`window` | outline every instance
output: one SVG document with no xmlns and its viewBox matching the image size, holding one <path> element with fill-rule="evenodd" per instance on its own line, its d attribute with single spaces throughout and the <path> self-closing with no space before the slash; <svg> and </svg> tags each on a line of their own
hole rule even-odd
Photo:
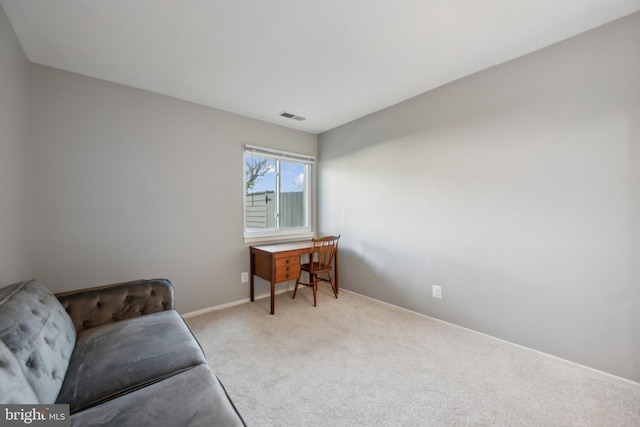
<svg viewBox="0 0 640 427">
<path fill-rule="evenodd" d="M 312 237 L 311 202 L 311 168 L 315 161 L 313 157 L 246 145 L 244 152 L 244 195 L 245 199 L 244 214 L 245 241 L 274 240 L 279 238 Z"/>
</svg>

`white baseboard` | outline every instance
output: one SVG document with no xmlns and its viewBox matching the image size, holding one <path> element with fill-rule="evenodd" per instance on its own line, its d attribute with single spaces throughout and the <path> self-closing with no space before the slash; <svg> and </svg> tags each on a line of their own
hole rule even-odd
<svg viewBox="0 0 640 427">
<path fill-rule="evenodd" d="M 458 325 L 436 318 L 395 305 L 348 290 L 344 289 L 340 289 L 340 291 L 350 293 L 368 299 L 372 301 L 392 307 L 445 324 L 504 343 L 541 355 L 592 373 L 598 376 L 602 376 L 622 385 L 629 386 L 640 391 L 640 383 L 603 371 L 593 368 L 556 356 L 537 350 L 499 338 Z"/>
<path fill-rule="evenodd" d="M 448 325 L 520 348 L 555 360 L 578 368 L 599 376 L 607 378 L 614 381 L 619 384 L 629 386 L 640 391 L 640 383 L 621 377 L 565 359 L 537 350 L 480 332 L 414 311 L 348 290 L 341 288 L 340 291 L 360 296 L 369 300 L 392 307 Z M 181 316 L 185 318 L 188 318 L 250 302 L 250 297 L 237 301 L 187 313 Z M 292 290 L 290 285 L 286 288 L 277 290 L 276 295 Z M 253 298 L 256 300 L 270 297 L 270 293 L 265 293 Z"/>
<path fill-rule="evenodd" d="M 250 298 L 246 298 L 241 300 L 240 300 L 220 305 L 206 308 L 182 314 L 182 317 L 186 319 L 197 316 L 205 314 L 211 312 L 227 308 L 250 302 Z"/>
<path fill-rule="evenodd" d="M 235 306 L 246 303 L 251 301 L 250 298 L 246 298 L 240 300 L 199 310 L 182 314 L 182 317 L 186 319 L 196 316 L 223 309 Z M 286 286 L 288 287 L 276 290 L 275 294 L 278 295 L 285 292 L 289 292 L 294 286 Z M 254 300 L 258 300 L 266 298 L 270 298 L 270 292 L 269 292 L 254 296 Z"/>
</svg>

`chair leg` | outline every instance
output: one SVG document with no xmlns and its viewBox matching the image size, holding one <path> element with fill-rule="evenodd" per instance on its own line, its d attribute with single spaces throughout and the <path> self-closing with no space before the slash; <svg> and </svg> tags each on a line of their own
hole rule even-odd
<svg viewBox="0 0 640 427">
<path fill-rule="evenodd" d="M 294 292 L 292 298 L 295 299 L 295 298 L 300 281 L 300 277 L 298 277 L 296 281 Z"/>
<path fill-rule="evenodd" d="M 336 299 L 338 298 L 338 294 L 336 289 L 334 281 L 330 273 L 328 272 L 327 271 L 328 278 L 329 276 L 329 281 L 333 291 L 334 295 Z"/>
<path fill-rule="evenodd" d="M 317 305 L 317 300 L 316 296 L 317 292 L 317 275 L 314 274 L 313 277 L 312 281 L 313 291 L 314 303 L 314 307 L 318 306 Z"/>
</svg>

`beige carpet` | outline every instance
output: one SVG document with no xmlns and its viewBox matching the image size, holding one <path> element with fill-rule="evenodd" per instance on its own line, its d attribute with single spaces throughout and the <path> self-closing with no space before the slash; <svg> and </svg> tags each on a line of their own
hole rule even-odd
<svg viewBox="0 0 640 427">
<path fill-rule="evenodd" d="M 210 366 L 219 377 L 249 426 L 636 426 L 640 426 L 640 386 L 622 382 L 540 354 L 346 292 L 335 300 L 328 289 L 320 289 L 318 307 L 313 308 L 310 289 L 304 288 L 293 301 L 288 293 L 277 295 L 275 316 L 268 315 L 269 299 L 264 299 L 188 318 L 188 323 L 202 344 Z"/>
</svg>

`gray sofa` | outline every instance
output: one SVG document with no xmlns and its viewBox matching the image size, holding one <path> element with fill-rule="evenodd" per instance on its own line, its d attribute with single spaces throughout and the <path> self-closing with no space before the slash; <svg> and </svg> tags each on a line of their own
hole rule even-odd
<svg viewBox="0 0 640 427">
<path fill-rule="evenodd" d="M 167 279 L 153 279 L 122 283 L 54 295 L 41 284 L 33 280 L 17 283 L 0 289 L 0 404 L 43 404 L 62 403 L 70 405 L 70 425 L 75 426 L 237 426 L 245 424 L 218 379 L 208 367 L 201 347 L 182 318 L 174 309 L 173 287 Z"/>
</svg>

